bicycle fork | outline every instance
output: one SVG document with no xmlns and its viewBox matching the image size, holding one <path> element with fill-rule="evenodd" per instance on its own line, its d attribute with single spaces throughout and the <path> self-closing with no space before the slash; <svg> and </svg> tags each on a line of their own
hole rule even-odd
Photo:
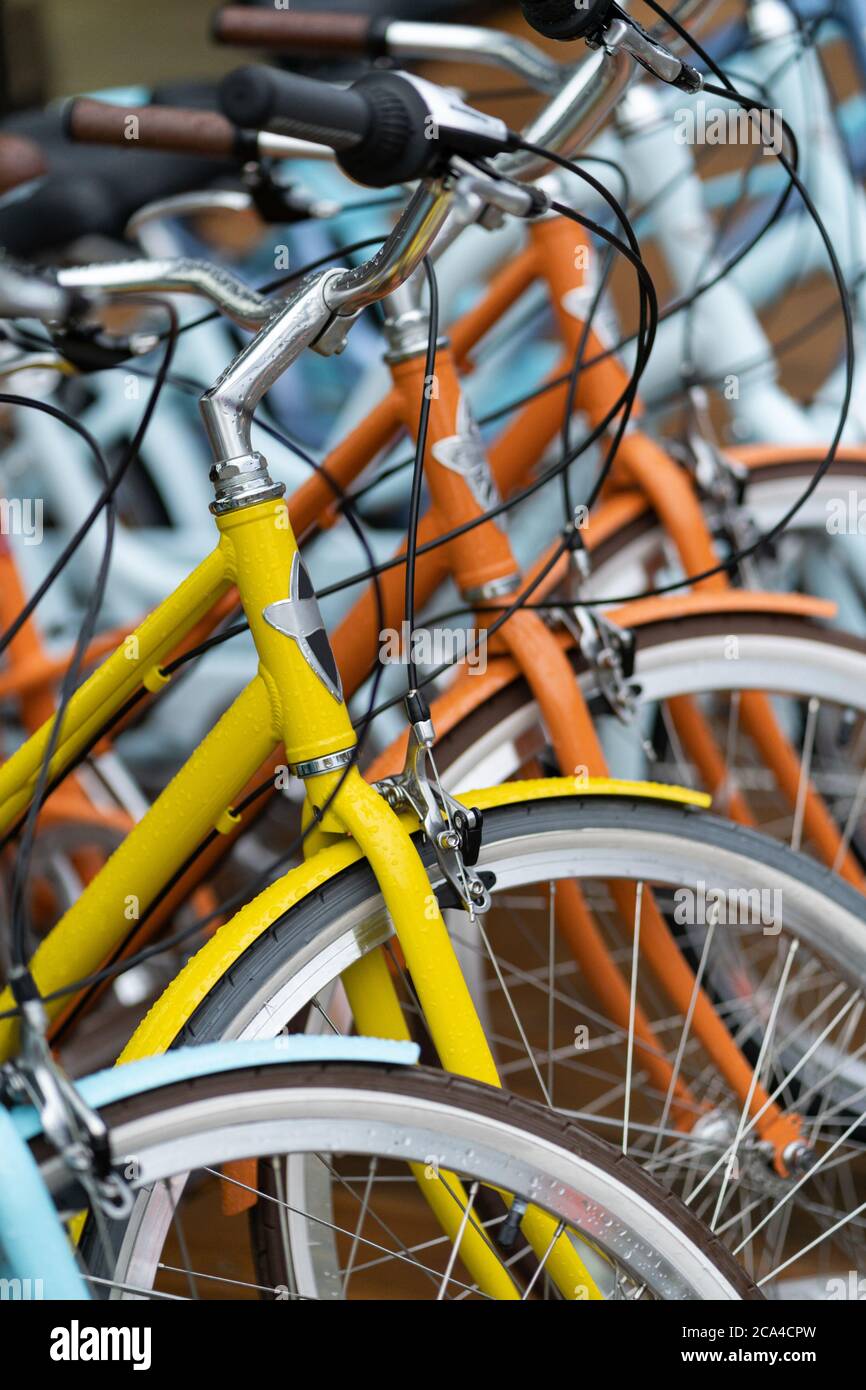
<svg viewBox="0 0 866 1390">
<path fill-rule="evenodd" d="M 356 740 L 319 609 L 282 500 L 269 500 L 229 511 L 217 518 L 220 530 L 229 547 L 229 563 L 249 622 L 272 707 L 275 732 L 282 736 L 289 768 L 305 781 L 308 809 L 318 822 L 316 836 L 351 835 L 366 855 L 377 878 L 436 1049 L 445 1069 L 499 1087 L 496 1067 L 429 879 L 405 825 L 355 768 Z M 460 1256 L 481 1289 L 499 1298 L 520 1297 L 501 1259 L 479 1227 L 463 1217 L 469 1200 L 455 1177 L 416 1170 L 421 1190 L 451 1240 L 462 1230 Z M 407 1026 L 384 958 L 377 951 L 347 971 L 344 984 L 362 1032 L 405 1039 Z M 530 1208 L 522 1219 L 522 1230 L 565 1297 L 602 1296 L 570 1241 L 556 1234 L 556 1223 L 542 1212 Z"/>
</svg>

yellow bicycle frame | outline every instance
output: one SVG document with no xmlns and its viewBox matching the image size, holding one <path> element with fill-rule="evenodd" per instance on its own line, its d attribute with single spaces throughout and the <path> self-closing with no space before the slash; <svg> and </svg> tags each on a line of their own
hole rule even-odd
<svg viewBox="0 0 866 1390">
<path fill-rule="evenodd" d="M 272 499 L 219 516 L 220 545 L 71 698 L 51 770 L 53 776 L 65 769 L 141 685 L 155 691 L 167 682 L 159 664 L 231 584 L 236 584 L 260 659 L 256 675 L 37 950 L 31 968 L 43 996 L 97 970 L 209 832 L 237 823 L 231 803 L 281 741 L 291 766 L 354 748 L 355 736 L 345 704 L 324 685 L 297 642 L 267 621 L 264 611 L 285 601 L 297 547 L 284 501 Z M 426 872 L 411 840 L 412 819 L 398 816 L 355 768 L 310 777 L 306 783 L 308 816 L 317 814 L 316 843 L 326 847 L 262 896 L 221 931 L 179 978 L 123 1054 L 124 1060 L 166 1048 L 208 989 L 214 967 L 223 969 L 247 941 L 250 921 L 263 930 L 268 912 L 355 858 L 365 856 L 375 873 L 442 1065 L 448 1070 L 499 1086 L 495 1064 Z M 408 1030 L 382 954 L 374 951 L 347 970 L 344 981 L 359 1029 L 378 1036 L 405 1037 Z M 601 1296 L 573 1246 L 543 1213 L 530 1208 L 522 1222 L 523 1231 L 566 1297 Z M 0 832 L 12 827 L 31 800 L 50 732 L 48 723 L 0 769 Z M 484 1290 L 503 1299 L 519 1296 L 510 1276 L 480 1230 L 465 1222 L 460 1257 Z M 460 1187 L 431 1180 L 417 1173 L 425 1196 L 452 1239 L 461 1226 Z M 705 804 L 704 798 L 673 789 L 607 784 L 603 787 L 537 783 L 537 795 L 622 790 Z M 16 1043 L 16 1024 L 0 1020 L 0 1058 L 9 1056 Z M 0 1012 L 13 1004 L 8 990 L 0 1000 Z M 47 1003 L 52 1015 L 62 1006 L 62 999 Z M 520 789 L 502 788 L 500 797 L 515 796 Z"/>
</svg>

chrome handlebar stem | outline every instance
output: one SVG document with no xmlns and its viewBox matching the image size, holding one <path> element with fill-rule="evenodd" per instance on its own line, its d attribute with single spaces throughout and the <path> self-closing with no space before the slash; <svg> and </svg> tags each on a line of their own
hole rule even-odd
<svg viewBox="0 0 866 1390">
<path fill-rule="evenodd" d="M 306 348 L 320 344 L 335 322 L 350 319 L 410 278 L 434 243 L 448 215 L 454 195 L 452 179 L 423 181 L 384 245 L 374 257 L 356 269 L 333 269 L 309 278 L 297 287 L 282 307 L 276 307 L 258 335 L 231 364 L 201 402 L 202 415 L 217 465 L 217 473 L 227 465 L 234 467 L 233 482 L 242 464 L 251 473 L 262 472 L 250 445 L 253 414 L 262 397 Z M 347 328 L 346 323 L 331 342 L 330 350 L 338 350 Z"/>
<path fill-rule="evenodd" d="M 339 270 L 330 270 L 304 281 L 273 315 L 268 323 L 229 365 L 216 383 L 200 400 L 200 408 L 205 427 L 218 468 L 250 458 L 256 458 L 251 448 L 251 428 L 255 410 L 262 398 L 305 349 L 314 344 L 333 319 L 334 311 L 326 300 L 327 287 L 347 272 Z"/>
</svg>

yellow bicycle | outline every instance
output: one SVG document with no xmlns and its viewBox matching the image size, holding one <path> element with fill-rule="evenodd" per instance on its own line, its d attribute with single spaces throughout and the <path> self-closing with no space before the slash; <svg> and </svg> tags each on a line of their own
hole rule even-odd
<svg viewBox="0 0 866 1390">
<path fill-rule="evenodd" d="M 148 910 L 213 830 L 229 833 L 239 825 L 238 796 L 279 744 L 305 792 L 305 862 L 274 883 L 217 932 L 174 982 L 124 1050 L 121 1061 L 147 1057 L 195 1036 L 202 1009 L 219 1001 L 208 1027 L 225 1037 L 278 1032 L 338 978 L 357 1031 L 380 1037 L 410 1039 L 413 1021 L 397 986 L 404 965 L 416 1008 L 443 1069 L 496 1086 L 502 1084 L 485 1017 L 461 965 L 444 912 L 458 912 L 485 945 L 484 919 L 494 890 L 584 873 L 633 884 L 632 1027 L 616 1041 L 625 1059 L 623 1144 L 629 1150 L 631 1095 L 654 1065 L 651 1048 L 636 1042 L 637 982 L 643 884 L 698 884 L 704 864 L 713 862 L 726 884 L 782 885 L 792 906 L 784 925 L 794 946 L 825 953 L 841 977 L 863 979 L 865 915 L 856 896 L 818 869 L 742 831 L 692 816 L 707 798 L 669 786 L 560 779 L 515 783 L 458 797 L 442 789 L 431 757 L 434 732 L 418 692 L 409 692 L 410 752 L 404 773 L 379 790 L 365 782 L 357 767 L 357 740 L 311 580 L 303 563 L 282 493 L 250 441 L 253 415 L 264 394 L 305 349 L 336 352 L 357 315 L 415 275 L 465 189 L 512 214 L 537 214 L 536 197 L 458 163 L 453 172 L 426 174 L 381 252 L 358 270 L 327 270 L 305 280 L 283 300 L 267 299 L 206 262 L 128 262 L 63 270 L 57 278 L 65 290 L 113 296 L 184 292 L 204 296 L 254 337 L 202 399 L 202 414 L 213 452 L 214 515 L 220 538 L 213 552 L 71 697 L 57 733 L 51 720 L 0 769 L 0 831 L 11 831 L 31 802 L 50 749 L 49 778 L 61 778 L 141 688 L 157 694 L 168 682 L 165 659 L 234 585 L 259 657 L 255 676 L 38 949 L 30 969 L 49 1011 L 57 1014 L 71 983 L 95 973 L 123 941 L 132 915 Z M 707 1156 L 705 1181 L 722 1168 L 720 1207 L 730 1182 L 723 1171 L 728 1157 L 758 1138 L 788 1178 L 807 1148 L 798 1119 L 785 1112 L 791 1070 L 812 1082 L 816 1065 L 809 1032 L 801 1050 L 784 1056 L 785 1080 L 758 1077 L 745 1044 L 727 1080 L 746 1102 L 737 1134 L 695 1141 L 688 1136 L 711 1107 L 684 1082 L 690 1050 L 665 1063 L 668 1086 L 640 1130 L 687 1146 L 692 1164 Z M 515 1285 L 500 1252 L 464 1216 L 467 1198 L 453 1173 L 431 1182 L 417 1161 L 412 1165 L 422 1192 L 478 1288 L 490 1296 L 515 1297 Z M 590 1266 L 550 1214 L 530 1206 L 519 1212 L 520 1229 L 563 1297 L 603 1297 Z M 439 155 L 508 145 L 501 124 L 428 96 L 428 83 L 412 88 L 437 116 Z M 271 963 L 282 923 L 294 916 L 303 929 L 292 935 L 288 974 Z M 14 1051 L 17 1025 L 12 1015 L 0 1022 L 0 1058 Z M 788 999 L 778 995 L 764 1024 L 770 1037 Z M 395 967 L 379 947 L 394 932 L 402 955 Z M 224 1001 L 241 979 L 247 990 L 236 1008 Z M 324 900 L 333 934 L 315 916 Z M 14 996 L 7 990 L 0 1010 L 14 1015 Z"/>
</svg>

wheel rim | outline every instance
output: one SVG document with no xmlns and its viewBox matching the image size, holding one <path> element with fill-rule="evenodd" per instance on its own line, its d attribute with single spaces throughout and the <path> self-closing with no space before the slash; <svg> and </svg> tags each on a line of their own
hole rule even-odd
<svg viewBox="0 0 866 1390">
<path fill-rule="evenodd" d="M 741 1234 L 730 1214 L 739 1211 L 740 1226 L 755 1211 L 753 1225 L 782 1203 L 756 1254 L 744 1249 L 743 1258 L 756 1277 L 766 1278 L 809 1244 L 802 1221 L 818 1222 L 823 1232 L 856 1206 L 838 1192 L 843 1158 L 853 1173 L 860 1160 L 859 1126 L 862 1109 L 862 1004 L 858 986 L 864 971 L 864 924 L 857 908 L 829 911 L 821 890 L 765 864 L 759 874 L 753 859 L 715 845 L 708 874 L 707 845 L 700 840 L 702 818 L 693 818 L 694 838 L 685 839 L 682 821 L 677 833 L 649 833 L 645 825 L 622 829 L 623 808 L 608 807 L 609 824 L 568 831 L 550 829 L 543 837 L 514 835 L 484 849 L 481 865 L 497 874 L 494 902 L 514 911 L 514 900 L 543 885 L 577 877 L 584 888 L 618 879 L 677 888 L 709 878 L 715 891 L 738 893 L 742 884 L 762 883 L 784 894 L 784 930 L 758 939 L 766 983 L 759 997 L 758 1017 L 773 1009 L 780 972 L 796 940 L 799 964 L 788 976 L 776 1021 L 785 1030 L 764 1063 L 764 1079 L 788 1104 L 795 1079 L 806 1090 L 815 1083 L 801 1065 L 794 1078 L 787 1077 L 819 1035 L 851 1060 L 851 1073 L 833 1078 L 835 1086 L 845 1085 L 844 1100 L 826 1095 L 819 1114 L 805 1117 L 807 1136 L 824 1155 L 855 1115 L 854 1128 L 802 1188 L 773 1176 L 751 1129 L 740 1140 L 738 1154 L 749 1159 L 733 1187 L 721 1177 L 692 1197 L 734 1246 Z M 627 1040 L 593 1003 L 573 994 L 574 965 L 556 946 L 551 976 L 547 976 L 543 951 L 552 934 L 541 899 L 530 907 L 539 921 L 527 932 L 527 902 L 518 903 L 523 916 L 522 940 L 530 943 L 530 956 L 513 960 L 513 946 L 500 947 L 494 926 L 486 931 L 508 990 L 491 1005 L 490 994 L 500 980 L 486 960 L 486 945 L 457 937 L 457 947 L 470 957 L 485 953 L 480 1006 L 507 1088 L 543 1099 L 546 1063 L 542 1018 L 525 1048 L 515 1013 L 526 1029 L 522 993 L 554 997 L 560 1030 L 565 1012 L 590 1029 L 590 1064 L 574 1060 L 574 1039 L 562 1038 L 547 1053 L 566 1048 L 555 1066 L 584 1084 L 598 1070 L 606 1086 L 588 1105 L 564 1104 L 564 1108 L 608 1138 L 621 1138 Z M 262 987 L 262 998 L 235 1015 L 234 1036 L 264 1036 L 301 1017 L 313 996 L 320 1007 L 319 1020 L 329 1017 L 335 963 L 341 969 L 361 955 L 360 940 L 370 947 L 390 930 L 380 911 L 356 907 L 331 924 L 327 943 L 319 939 L 319 962 L 300 960 L 297 975 L 287 962 L 284 980 L 273 974 Z M 649 1094 L 637 1068 L 631 1084 L 642 1100 L 631 1114 L 628 1147 L 672 1187 L 688 1196 L 708 1170 L 707 1154 L 720 1155 L 731 1141 L 706 1136 L 686 1146 L 695 1181 L 683 1185 L 675 1158 L 683 1140 L 666 1125 L 664 1093 Z M 741 1106 L 715 1082 L 689 1040 L 682 1072 L 684 1080 L 701 1083 L 699 1099 L 715 1119 L 736 1126 Z M 649 1014 L 664 1025 L 669 1057 L 674 1057 L 685 1021 L 657 998 Z M 857 1215 L 830 1243 L 829 1269 L 852 1258 L 851 1241 L 861 1229 Z M 777 1253 L 778 1230 L 790 1224 L 788 1210 L 798 1213 L 791 1240 Z M 719 827 L 718 835 L 760 846 L 761 839 Z M 830 1172 L 833 1201 L 811 1199 L 811 1193 L 826 1186 Z M 721 1001 L 736 1028 L 737 1021 L 736 1000 Z M 827 984 L 827 940 L 832 942 L 831 980 L 835 995 Z M 563 1104 L 561 1084 L 554 1085 L 554 1105 Z M 805 1027 L 807 1045 L 791 1049 Z M 697 937 L 708 928 L 696 921 L 692 932 Z M 813 1070 L 817 1064 L 814 1050 L 806 1059 Z M 610 945 L 624 954 L 622 937 Z M 568 818 L 567 803 L 554 814 Z M 639 975 L 642 1003 L 646 980 Z M 654 1144 L 660 1126 L 664 1143 Z"/>
</svg>

